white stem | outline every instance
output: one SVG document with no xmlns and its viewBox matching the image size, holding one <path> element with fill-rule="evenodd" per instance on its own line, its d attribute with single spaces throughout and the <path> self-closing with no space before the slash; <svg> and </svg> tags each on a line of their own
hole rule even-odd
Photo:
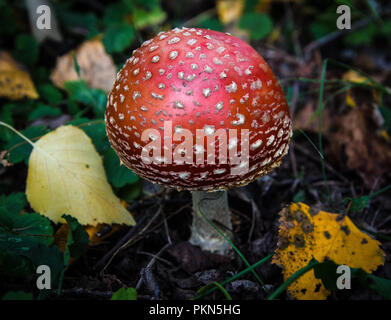
<svg viewBox="0 0 391 320">
<path fill-rule="evenodd" d="M 231 252 L 231 248 L 228 242 L 221 236 L 217 232 L 205 219 L 202 214 L 225 234 L 228 238 L 232 239 L 232 226 L 228 202 L 227 192 L 225 191 L 212 192 L 198 191 L 192 191 L 193 205 L 193 213 L 192 234 L 189 242 L 194 245 L 200 246 L 202 250 L 213 252 L 220 254 L 226 255 Z M 200 212 L 201 209 L 202 215 Z"/>
<path fill-rule="evenodd" d="M 25 136 L 20 132 L 11 126 L 6 123 L 5 123 L 1 121 L 0 122 L 0 126 L 3 126 L 9 129 L 18 135 L 23 139 L 34 147 L 35 147 L 35 143 L 30 140 L 30 139 Z"/>
</svg>

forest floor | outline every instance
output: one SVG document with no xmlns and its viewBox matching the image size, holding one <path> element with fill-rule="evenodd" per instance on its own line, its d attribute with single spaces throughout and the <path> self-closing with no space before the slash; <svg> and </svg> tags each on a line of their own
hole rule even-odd
<svg viewBox="0 0 391 320">
<path fill-rule="evenodd" d="M 307 13 L 309 8 L 318 14 L 330 8 L 325 5 L 286 5 L 278 3 L 267 9 L 275 24 L 274 33 L 262 40 L 248 39 L 270 66 L 284 88 L 292 115 L 294 130 L 289 152 L 278 169 L 246 186 L 228 191 L 233 224 L 233 242 L 251 265 L 276 251 L 277 247 L 280 211 L 292 202 L 304 202 L 310 206 L 324 211 L 348 215 L 353 222 L 379 241 L 385 253 L 385 264 L 376 270 L 374 275 L 391 280 L 391 199 L 390 190 L 371 196 L 391 184 L 391 94 L 391 69 L 390 40 L 367 30 L 376 19 L 368 15 L 356 20 L 353 31 L 371 34 L 368 42 L 355 40 L 344 41 L 348 32 L 337 30 L 316 38 L 310 36 L 306 24 L 309 15 L 320 26 L 328 23 Z M 160 188 L 145 181 L 140 181 L 140 196 L 126 204 L 137 222 L 133 227 L 106 226 L 101 232 L 110 235 L 89 246 L 88 250 L 68 266 L 64 276 L 60 295 L 53 291 L 49 299 L 109 299 L 115 291 L 123 287 L 135 287 L 139 299 L 190 299 L 196 297 L 200 288 L 215 282 L 221 283 L 248 267 L 236 252 L 232 259 L 203 251 L 189 243 L 192 215 L 191 192 Z M 267 286 L 262 286 L 250 272 L 223 286 L 233 299 L 265 299 L 284 282 L 282 270 L 270 259 L 254 269 Z M 174 1 L 167 1 L 163 8 L 167 13 L 166 25 L 185 23 L 197 27 L 197 18 L 207 13 L 207 23 L 215 22 L 216 14 L 213 2 L 189 1 L 189 8 L 175 9 Z M 0 191 L 5 194 L 25 191 L 27 167 L 23 161 L 12 166 L 0 167 Z M 80 44 L 80 37 L 67 33 L 68 39 L 61 44 L 43 43 L 38 64 L 50 70 L 54 68 L 56 58 Z M 379 294 L 362 286 L 357 279 L 352 281 L 352 290 L 335 290 L 328 299 L 382 299 Z M 0 292 L 24 290 L 27 278 L 14 277 L 0 272 Z M 52 129 L 76 118 L 61 104 L 62 115 L 35 119 L 35 124 L 43 124 Z M 202 299 L 225 299 L 224 292 L 215 290 Z M 32 123 L 21 119 L 14 121 L 20 131 Z M 90 1 L 82 1 L 86 11 L 101 12 L 102 7 L 90 8 Z M 360 208 L 352 208 L 364 196 L 369 196 L 371 200 Z M 154 34 L 153 28 L 147 28 L 138 35 L 146 39 Z M 318 116 L 319 97 L 323 85 L 321 120 Z M 117 52 L 112 55 L 118 63 L 126 56 Z M 83 116 L 95 119 L 93 112 L 89 109 Z M 382 4 L 380 12 L 388 12 L 390 5 Z M 294 25 L 288 35 L 283 32 L 288 24 Z M 326 59 L 328 59 L 325 79 L 321 80 Z M 376 85 L 364 81 L 367 76 L 375 81 Z M 389 20 L 389 14 L 384 13 L 383 20 Z M 287 298 L 285 291 L 279 298 Z M 134 42 L 131 49 L 140 45 Z M 223 31 L 232 31 L 226 26 Z"/>
</svg>

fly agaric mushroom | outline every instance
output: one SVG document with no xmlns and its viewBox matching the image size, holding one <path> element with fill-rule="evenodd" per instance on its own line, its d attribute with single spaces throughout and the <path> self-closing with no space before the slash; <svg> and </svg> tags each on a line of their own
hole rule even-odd
<svg viewBox="0 0 391 320">
<path fill-rule="evenodd" d="M 231 238 L 231 224 L 226 189 L 245 185 L 278 167 L 287 151 L 291 133 L 291 120 L 285 96 L 273 73 L 263 59 L 253 48 L 243 41 L 230 35 L 214 31 L 194 28 L 177 29 L 160 33 L 154 38 L 143 43 L 126 62 L 119 74 L 109 96 L 105 117 L 107 134 L 110 142 L 123 164 L 147 180 L 170 187 L 192 190 L 194 213 L 190 243 L 209 251 L 225 254 L 230 251 L 229 245 L 210 225 L 201 215 L 212 221 L 217 221 L 225 234 Z"/>
</svg>

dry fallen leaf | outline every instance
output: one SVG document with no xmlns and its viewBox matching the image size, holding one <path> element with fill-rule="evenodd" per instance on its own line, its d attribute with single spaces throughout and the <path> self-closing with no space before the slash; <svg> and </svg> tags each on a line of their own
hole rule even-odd
<svg viewBox="0 0 391 320">
<path fill-rule="evenodd" d="M 353 108 L 349 108 L 345 113 L 339 115 L 333 119 L 333 128 L 327 135 L 327 139 L 332 142 L 327 145 L 326 149 L 326 153 L 329 157 L 334 159 L 340 166 L 343 169 L 349 168 L 357 171 L 362 178 L 365 185 L 371 188 L 378 177 L 391 171 L 391 150 L 389 145 L 381 135 L 380 127 L 377 118 L 378 108 L 372 104 L 362 103 Z"/>
<path fill-rule="evenodd" d="M 134 225 L 134 220 L 130 213 L 123 207 L 120 201 L 114 194 L 111 187 L 107 181 L 101 158 L 95 149 L 89 137 L 79 128 L 72 126 L 62 126 L 43 136 L 35 144 L 29 160 L 26 194 L 31 207 L 36 211 L 46 216 L 56 223 L 65 221 L 60 217 L 64 214 L 68 214 L 76 218 L 83 225 L 96 225 L 100 223 Z"/>
<path fill-rule="evenodd" d="M 88 233 L 89 239 L 88 246 L 92 246 L 102 242 L 105 239 L 113 234 L 121 228 L 121 226 L 117 224 L 113 225 L 101 224 L 97 224 L 96 226 L 92 226 L 88 225 L 82 228 Z M 61 252 L 65 252 L 67 244 L 69 232 L 69 226 L 67 223 L 63 223 L 60 228 L 56 231 L 54 239 L 54 244 L 57 245 Z M 69 256 L 68 265 L 72 264 L 76 259 Z"/>
<path fill-rule="evenodd" d="M 55 69 L 52 71 L 51 78 L 54 84 L 62 89 L 64 81 L 71 81 L 78 80 L 78 76 L 75 69 L 73 53 L 75 54 L 78 63 L 80 67 L 80 77 L 88 83 L 90 87 L 102 89 L 107 92 L 111 90 L 116 76 L 116 67 L 111 57 L 106 52 L 102 43 L 99 39 L 93 39 L 83 43 L 75 52 L 70 52 L 58 58 Z"/>
<path fill-rule="evenodd" d="M 219 0 L 216 5 L 217 9 L 218 16 L 220 20 L 223 24 L 236 23 L 240 18 L 242 14 L 244 7 L 244 0 Z"/>
<path fill-rule="evenodd" d="M 26 98 L 37 99 L 39 96 L 31 79 L 28 73 L 24 71 L 22 66 L 11 57 L 8 53 L 4 51 L 0 51 L 0 96 L 5 97 L 12 100 L 16 100 Z"/>
<path fill-rule="evenodd" d="M 282 267 L 285 280 L 297 271 L 307 265 L 312 258 L 320 262 L 330 259 L 337 264 L 343 264 L 353 268 L 361 268 L 369 273 L 377 269 L 377 267 L 384 264 L 385 255 L 378 242 L 359 230 L 347 216 L 342 217 L 337 214 L 314 210 L 304 203 L 293 203 L 288 207 L 283 209 L 280 213 L 280 223 L 278 248 L 272 262 Z M 288 295 L 292 298 L 310 300 L 318 300 L 325 299 L 330 293 L 323 285 L 320 279 L 315 279 L 314 270 L 310 270 L 298 279 L 288 287 Z"/>
<path fill-rule="evenodd" d="M 316 113 L 314 102 L 315 101 L 309 100 L 304 107 L 303 107 L 295 113 L 294 122 L 294 129 L 310 130 L 311 131 L 318 132 L 319 125 L 318 122 L 318 116 L 314 113 Z M 322 112 L 322 121 L 321 132 L 326 135 L 329 130 L 331 124 L 331 120 L 329 114 L 325 107 Z"/>
<path fill-rule="evenodd" d="M 350 82 L 355 83 L 361 84 L 362 83 L 369 82 L 369 80 L 365 77 L 361 75 L 357 72 L 353 70 L 350 70 L 343 74 L 342 79 Z"/>
</svg>

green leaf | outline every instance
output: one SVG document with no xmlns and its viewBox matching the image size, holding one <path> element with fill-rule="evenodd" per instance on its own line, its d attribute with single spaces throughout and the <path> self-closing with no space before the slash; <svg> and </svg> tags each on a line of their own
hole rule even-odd
<svg viewBox="0 0 391 320">
<path fill-rule="evenodd" d="M 337 280 L 339 276 L 336 271 L 338 266 L 337 264 L 330 260 L 325 261 L 325 262 L 317 264 L 314 268 L 314 274 L 317 279 L 321 279 L 323 284 L 327 290 L 337 290 L 337 285 L 336 287 Z"/>
<path fill-rule="evenodd" d="M 117 155 L 111 148 L 105 152 L 103 161 L 107 176 L 110 183 L 115 187 L 122 187 L 127 184 L 131 184 L 136 182 L 140 179 L 136 174 L 125 166 L 120 165 L 120 161 Z"/>
<path fill-rule="evenodd" d="M 6 249 L 6 250 L 0 252 L 0 272 L 7 274 L 7 275 L 19 277 L 20 276 L 30 275 L 34 273 L 33 265 L 31 261 L 28 257 L 23 256 L 16 253 L 11 250 Z"/>
<path fill-rule="evenodd" d="M 106 27 L 109 27 L 115 24 L 119 23 L 123 21 L 126 15 L 130 13 L 132 8 L 127 5 L 123 2 L 118 2 L 116 3 L 110 4 L 106 6 L 103 18 L 103 22 Z"/>
<path fill-rule="evenodd" d="M 2 298 L 2 300 L 33 300 L 33 298 L 34 298 L 32 293 L 27 293 L 23 291 L 8 291 Z"/>
<path fill-rule="evenodd" d="M 132 288 L 126 288 L 128 289 L 122 288 L 121 287 L 118 291 L 114 292 L 110 300 L 137 300 L 137 293 L 136 289 Z"/>
<path fill-rule="evenodd" d="M 34 65 L 37 61 L 39 52 L 39 44 L 32 35 L 26 34 L 21 34 L 16 37 L 15 44 L 15 49 L 14 54 L 17 61 L 26 65 L 30 66 Z"/>
<path fill-rule="evenodd" d="M 6 210 L 11 214 L 19 214 L 27 204 L 26 194 L 22 193 L 13 193 L 7 196 L 3 195 L 0 196 L 0 208 L 3 208 L 2 207 Z"/>
<path fill-rule="evenodd" d="M 79 81 L 70 81 L 64 82 L 64 88 L 68 93 L 71 99 L 73 99 L 78 102 L 86 105 L 91 107 L 96 115 L 97 116 L 103 118 L 106 107 L 107 98 L 106 94 L 103 90 L 90 88 L 86 81 L 81 80 Z"/>
<path fill-rule="evenodd" d="M 304 202 L 305 200 L 306 195 L 304 190 L 302 189 L 301 189 L 294 195 L 293 200 L 293 202 Z"/>
<path fill-rule="evenodd" d="M 359 268 L 351 268 L 351 277 L 359 280 L 362 285 L 371 289 L 375 291 L 379 294 L 386 299 L 391 299 L 391 280 L 379 277 L 372 274 L 366 273 L 363 269 Z M 337 280 L 340 275 L 336 272 L 338 265 L 329 260 L 322 263 L 315 265 L 314 270 L 315 277 L 322 280 L 322 282 L 327 289 L 335 291 L 337 288 L 336 284 Z"/>
<path fill-rule="evenodd" d="M 0 110 L 0 121 L 1 121 L 8 124 L 12 126 L 14 125 L 13 116 L 13 110 L 16 106 L 16 104 L 8 103 L 10 104 L 4 104 Z M 13 135 L 12 131 L 7 128 L 0 126 L 0 140 L 4 141 L 8 141 L 11 137 Z"/>
<path fill-rule="evenodd" d="M 209 18 L 203 20 L 198 24 L 200 28 L 211 29 L 211 30 L 220 31 L 222 32 L 224 28 L 224 27 L 218 18 Z"/>
<path fill-rule="evenodd" d="M 260 40 L 264 38 L 272 32 L 273 28 L 273 23 L 271 19 L 268 14 L 262 13 L 250 12 L 244 14 L 241 18 L 239 22 L 239 27 L 242 29 L 249 30 L 251 39 L 256 40 Z"/>
<path fill-rule="evenodd" d="M 7 249 L 17 253 L 21 253 L 27 250 L 35 243 L 50 245 L 53 241 L 53 230 L 50 221 L 46 218 L 37 213 L 13 214 L 0 209 L 1 216 L 0 221 L 1 224 L 0 229 L 0 250 L 4 250 Z"/>
<path fill-rule="evenodd" d="M 66 246 L 65 261 L 67 263 L 70 256 L 74 258 L 80 257 L 85 251 L 87 247 L 89 242 L 89 238 L 88 234 L 82 227 L 77 220 L 77 219 L 69 215 L 63 215 L 62 217 L 66 220 L 69 227 L 69 232 Z"/>
<path fill-rule="evenodd" d="M 57 105 L 61 103 L 63 98 L 62 95 L 61 91 L 54 86 L 50 84 L 43 84 L 38 87 L 38 90 L 40 97 L 50 104 L 53 105 Z"/>
<path fill-rule="evenodd" d="M 245 13 L 250 12 L 254 12 L 256 10 L 256 6 L 259 5 L 260 0 L 245 0 L 244 2 L 245 6 L 244 7 L 244 11 Z"/>
<path fill-rule="evenodd" d="M 116 193 L 118 197 L 129 203 L 133 201 L 139 197 L 141 193 L 142 187 L 140 181 L 137 182 L 132 184 L 128 184 L 121 188 L 116 190 Z"/>
<path fill-rule="evenodd" d="M 332 24 L 326 22 L 320 21 L 316 21 L 312 23 L 311 23 L 309 28 L 311 33 L 315 39 L 317 39 L 321 38 L 331 32 L 335 31 L 335 26 Z"/>
<path fill-rule="evenodd" d="M 371 274 L 368 274 L 368 279 L 372 281 L 373 282 L 369 284 L 369 287 L 386 299 L 391 300 L 391 280 L 375 276 Z"/>
<path fill-rule="evenodd" d="M 53 242 L 53 238 L 50 236 L 54 233 L 50 222 L 47 218 L 35 213 L 28 213 L 20 214 L 21 210 L 28 204 L 24 193 L 17 193 L 6 196 L 2 195 L 0 198 L 0 251 L 7 249 L 23 250 L 32 243 L 42 243 L 49 245 Z"/>
<path fill-rule="evenodd" d="M 33 248 L 40 246 L 47 247 L 53 243 L 53 229 L 51 223 L 47 218 L 35 213 L 29 213 L 19 214 L 27 203 L 24 193 L 18 193 L 0 197 L 0 270 L 8 274 L 17 276 L 30 275 L 34 271 L 33 267 L 34 265 L 30 255 Z"/>
<path fill-rule="evenodd" d="M 55 117 L 61 115 L 61 110 L 57 108 L 42 104 L 43 103 L 38 102 L 36 107 L 28 116 L 28 121 L 30 121 L 46 117 Z"/>
<path fill-rule="evenodd" d="M 23 161 L 27 162 L 29 157 L 32 150 L 32 146 L 20 137 L 18 135 L 14 134 L 10 141 L 8 142 L 7 149 L 9 152 L 9 158 L 10 162 L 15 163 L 19 163 Z M 38 138 L 42 136 L 48 132 L 47 128 L 44 126 L 31 126 L 26 129 L 21 131 L 23 135 L 30 139 Z"/>
<path fill-rule="evenodd" d="M 352 203 L 350 207 L 350 211 L 353 212 L 360 212 L 364 209 L 368 207 L 370 199 L 370 197 L 368 196 L 362 196 L 358 198 L 345 198 L 344 200 L 344 204 L 346 205 L 350 202 L 348 201 L 352 201 Z"/>
<path fill-rule="evenodd" d="M 129 47 L 132 43 L 135 37 L 135 34 L 132 26 L 125 22 L 118 22 L 120 23 L 113 24 L 108 27 L 103 37 L 102 41 L 105 47 L 106 51 L 110 54 L 116 52 L 121 52 L 125 49 Z"/>
<path fill-rule="evenodd" d="M 64 273 L 66 265 L 64 259 L 64 255 L 57 246 L 48 247 L 42 244 L 37 244 L 39 245 L 34 246 L 28 251 L 24 255 L 28 257 L 32 261 L 34 268 L 34 272 L 39 265 L 46 265 L 50 268 L 51 276 L 51 287 L 56 288 L 61 287 L 63 273 Z"/>
<path fill-rule="evenodd" d="M 378 30 L 375 24 L 373 23 L 369 23 L 365 28 L 355 31 L 347 33 L 344 38 L 344 41 L 346 45 L 356 47 L 369 44 L 371 43 L 375 35 Z"/>
<path fill-rule="evenodd" d="M 67 100 L 67 112 L 72 115 L 77 117 L 77 113 L 78 115 L 80 111 L 81 111 L 79 106 L 76 100 L 71 97 L 68 99 Z"/>
<path fill-rule="evenodd" d="M 161 6 L 154 6 L 153 8 L 149 10 L 145 10 L 141 8 L 138 7 L 134 8 L 132 16 L 133 18 L 133 22 L 136 29 L 142 29 L 149 26 L 155 26 L 163 22 L 166 18 L 166 13 L 159 7 Z"/>
<path fill-rule="evenodd" d="M 0 270 L 10 275 L 17 276 L 31 276 L 39 265 L 49 265 L 51 272 L 52 287 L 56 287 L 60 283 L 61 277 L 65 267 L 63 254 L 56 245 L 49 247 L 44 243 L 37 241 L 39 237 L 35 237 L 36 241 L 32 241 L 33 237 L 22 237 L 16 236 L 4 230 L 0 230 Z M 2 240 L 8 240 L 8 245 L 4 249 Z"/>
</svg>

